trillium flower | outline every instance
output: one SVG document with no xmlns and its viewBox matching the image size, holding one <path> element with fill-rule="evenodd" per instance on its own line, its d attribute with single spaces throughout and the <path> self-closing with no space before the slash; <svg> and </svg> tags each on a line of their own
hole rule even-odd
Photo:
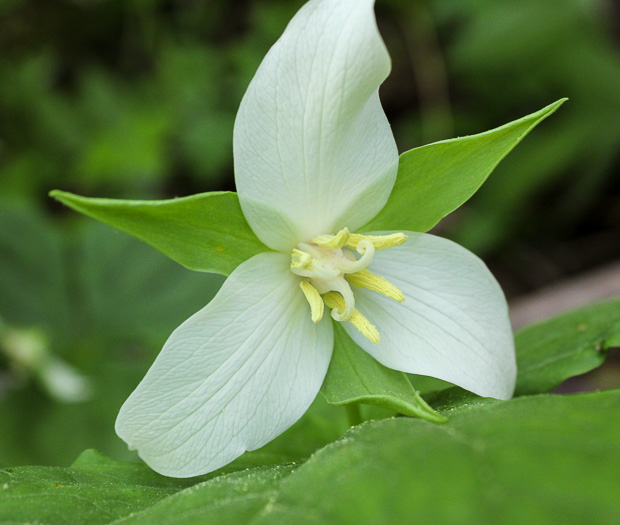
<svg viewBox="0 0 620 525">
<path fill-rule="evenodd" d="M 321 387 L 330 362 L 334 342 L 333 323 L 341 323 L 353 341 L 383 365 L 401 371 L 438 377 L 482 396 L 506 399 L 512 396 L 516 373 L 514 346 L 503 292 L 483 263 L 465 248 L 433 235 L 404 231 L 365 232 L 363 227 L 383 208 L 392 190 L 398 169 L 398 150 L 377 93 L 390 70 L 390 58 L 378 32 L 373 11 L 374 0 L 311 0 L 298 12 L 260 66 L 241 103 L 234 130 L 235 178 L 242 210 L 253 231 L 270 250 L 250 258 L 232 272 L 213 301 L 174 330 L 149 372 L 121 409 L 116 425 L 117 433 L 155 470 L 169 476 L 188 477 L 218 469 L 247 451 L 261 447 L 295 423 L 309 407 Z"/>
</svg>

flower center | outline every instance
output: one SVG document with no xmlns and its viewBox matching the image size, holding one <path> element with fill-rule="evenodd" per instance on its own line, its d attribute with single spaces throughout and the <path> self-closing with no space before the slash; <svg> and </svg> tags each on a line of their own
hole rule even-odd
<svg viewBox="0 0 620 525">
<path fill-rule="evenodd" d="M 376 250 L 403 244 L 408 237 L 402 233 L 378 236 L 366 236 L 358 234 L 352 234 L 345 228 L 335 235 L 322 235 L 313 239 L 311 243 L 301 243 L 291 253 L 291 272 L 304 278 L 300 286 L 311 308 L 312 321 L 318 323 L 322 318 L 325 304 L 331 309 L 331 315 L 334 320 L 341 322 L 349 321 L 371 342 L 378 343 L 380 339 L 378 331 L 355 307 L 355 298 L 351 286 L 370 289 L 400 302 L 404 301 L 404 296 L 400 290 L 383 278 L 372 273 L 367 267 L 372 261 Z"/>
</svg>

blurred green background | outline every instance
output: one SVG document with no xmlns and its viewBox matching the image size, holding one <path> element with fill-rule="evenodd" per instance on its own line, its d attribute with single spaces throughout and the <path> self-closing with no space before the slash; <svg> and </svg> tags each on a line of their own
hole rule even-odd
<svg viewBox="0 0 620 525">
<path fill-rule="evenodd" d="M 142 243 L 66 210 L 46 196 L 54 187 L 89 196 L 160 198 L 233 188 L 232 131 L 237 106 L 262 57 L 303 2 L 298 0 L 0 0 L 0 465 L 36 464 L 67 465 L 85 448 L 94 447 L 119 459 L 131 456 L 112 430 L 116 413 L 170 333 L 184 319 L 208 302 L 222 282 L 220 277 L 186 271 Z M 545 122 L 504 161 L 478 195 L 439 226 L 438 233 L 462 243 L 486 259 L 511 298 L 620 259 L 620 50 L 620 6 L 610 0 L 427 0 L 377 0 L 377 20 L 393 59 L 393 73 L 382 88 L 382 99 L 401 151 L 437 140 L 481 132 L 534 111 L 564 96 L 571 100 Z"/>
</svg>

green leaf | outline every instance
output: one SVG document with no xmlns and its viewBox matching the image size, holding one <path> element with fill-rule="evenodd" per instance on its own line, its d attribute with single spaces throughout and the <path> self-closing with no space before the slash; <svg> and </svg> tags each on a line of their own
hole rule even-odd
<svg viewBox="0 0 620 525">
<path fill-rule="evenodd" d="M 509 401 L 483 400 L 451 411 L 450 420 L 443 426 L 412 418 L 392 418 L 367 422 L 350 430 L 343 438 L 319 450 L 306 463 L 244 469 L 241 465 L 200 478 L 182 480 L 160 477 L 143 465 L 111 461 L 92 451 L 85 452 L 70 469 L 28 467 L 0 470 L 0 521 L 19 523 L 106 523 L 117 518 L 117 523 L 217 523 L 223 525 L 249 523 L 256 525 L 337 523 L 344 524 L 409 523 L 412 515 L 421 523 L 481 524 L 518 523 L 614 524 L 620 511 L 617 464 L 612 459 L 620 456 L 620 427 L 613 418 L 620 408 L 620 390 L 568 396 L 543 395 L 524 397 Z"/>
<path fill-rule="evenodd" d="M 505 402 L 486 400 L 454 411 L 445 426 L 410 418 L 394 418 L 368 422 L 351 430 L 340 440 L 318 451 L 305 464 L 257 468 L 220 476 L 160 499 L 150 506 L 117 522 L 130 524 L 171 523 L 217 523 L 222 525 L 248 523 L 256 525 L 337 523 L 344 524 L 408 523 L 413 515 L 419 523 L 484 524 L 507 523 L 614 523 L 620 510 L 617 464 L 609 459 L 620 455 L 620 428 L 612 417 L 620 407 L 620 390 L 575 396 L 532 396 Z M 84 522 L 79 514 L 73 514 L 75 524 Z M 63 501 L 69 511 L 72 502 Z M 31 512 L 30 519 L 40 519 Z"/>
<path fill-rule="evenodd" d="M 620 390 L 585 395 L 525 397 L 506 402 L 495 401 L 461 409 L 444 425 L 433 425 L 421 420 L 400 418 L 371 421 L 352 429 L 339 441 L 322 449 L 281 483 L 279 494 L 252 523 L 273 525 L 290 523 L 303 524 L 334 523 L 345 524 L 410 523 L 413 516 L 416 523 L 485 524 L 559 523 L 570 524 L 592 523 L 613 525 L 620 513 L 619 477 L 616 458 L 620 456 L 620 427 L 614 417 L 620 408 Z"/>
<path fill-rule="evenodd" d="M 185 487 L 195 484 L 196 480 L 175 480 L 158 475 L 143 464 L 115 462 L 93 451 L 86 451 L 70 468 L 46 467 L 21 467 L 0 469 L 0 522 L 24 523 L 77 524 L 102 524 L 145 508 Z"/>
<path fill-rule="evenodd" d="M 345 405 L 357 403 L 379 406 L 406 415 L 425 419 L 436 422 L 446 422 L 445 418 L 430 408 L 414 389 L 404 373 L 384 367 L 352 341 L 338 322 L 334 324 L 334 350 L 330 366 L 321 391 L 329 403 L 335 405 Z"/>
<path fill-rule="evenodd" d="M 549 391 L 571 377 L 585 373 L 601 365 L 605 360 L 608 348 L 612 347 L 620 334 L 620 299 L 615 299 L 561 315 L 552 319 L 521 330 L 515 337 L 518 369 L 517 385 L 515 395 L 522 395 Z"/>
<path fill-rule="evenodd" d="M 567 99 L 562 99 L 537 112 L 492 130 L 480 134 L 443 141 L 410 150 L 401 155 L 397 179 L 391 195 L 384 209 L 361 230 L 366 231 L 395 230 L 394 229 L 426 232 L 437 224 L 440 220 L 466 202 L 480 187 L 503 158 L 539 123 L 557 110 Z"/>
<path fill-rule="evenodd" d="M 214 497 L 225 495 L 232 496 L 235 488 L 255 498 L 261 481 L 267 482 L 289 472 L 292 467 L 246 468 L 259 464 L 255 459 L 245 462 L 242 458 L 224 468 L 204 476 L 185 479 L 178 479 L 161 476 L 142 463 L 120 462 L 106 457 L 94 450 L 85 450 L 69 468 L 49 467 L 20 467 L 0 469 L 0 523 L 42 523 L 75 525 L 80 524 L 94 525 L 108 523 L 150 507 L 159 501 L 187 488 L 204 485 L 205 480 L 216 479 Z M 243 471 L 239 478 L 226 476 L 237 471 Z M 233 505 L 235 512 L 242 512 L 243 506 Z M 250 487 L 250 479 L 257 482 Z"/>
<path fill-rule="evenodd" d="M 238 524 L 250 523 L 251 519 L 256 517 L 267 507 L 277 494 L 282 478 L 290 474 L 295 465 L 285 465 L 283 466 L 263 467 L 230 474 L 200 484 L 180 492 L 171 497 L 165 499 L 145 511 L 115 522 L 115 524 L 139 524 L 168 523 L 193 525 L 197 523 Z"/>
<path fill-rule="evenodd" d="M 228 275 L 240 264 L 254 255 L 268 250 L 255 235 L 249 226 L 241 210 L 237 195 L 232 192 L 216 192 L 199 194 L 187 197 L 158 201 L 141 201 L 89 198 L 55 190 L 50 195 L 73 209 L 114 227 L 146 242 L 166 255 L 189 269 L 219 273 Z"/>
</svg>

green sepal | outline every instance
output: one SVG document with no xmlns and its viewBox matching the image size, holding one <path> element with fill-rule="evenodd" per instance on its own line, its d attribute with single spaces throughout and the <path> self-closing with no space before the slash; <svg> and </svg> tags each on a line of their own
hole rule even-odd
<svg viewBox="0 0 620 525">
<path fill-rule="evenodd" d="M 199 194 L 187 197 L 155 201 L 122 200 L 84 197 L 54 189 L 49 195 L 73 209 L 127 233 L 149 244 L 175 261 L 192 270 L 212 272 L 228 275 L 240 264 L 251 257 L 268 249 L 254 234 L 243 215 L 237 195 L 232 192 L 215 192 Z"/>
<path fill-rule="evenodd" d="M 330 404 L 341 406 L 358 403 L 377 406 L 406 415 L 440 423 L 445 422 L 446 418 L 436 412 L 427 404 L 413 387 L 404 373 L 383 366 L 354 343 L 339 323 L 334 323 L 334 349 L 332 359 L 321 392 Z"/>
<path fill-rule="evenodd" d="M 395 185 L 386 205 L 378 215 L 359 231 L 403 230 L 427 232 L 444 217 L 462 205 L 476 192 L 499 163 L 533 128 L 557 110 L 568 99 L 561 99 L 537 112 L 484 133 L 434 143 L 405 152 L 400 157 L 398 174 Z"/>
</svg>

